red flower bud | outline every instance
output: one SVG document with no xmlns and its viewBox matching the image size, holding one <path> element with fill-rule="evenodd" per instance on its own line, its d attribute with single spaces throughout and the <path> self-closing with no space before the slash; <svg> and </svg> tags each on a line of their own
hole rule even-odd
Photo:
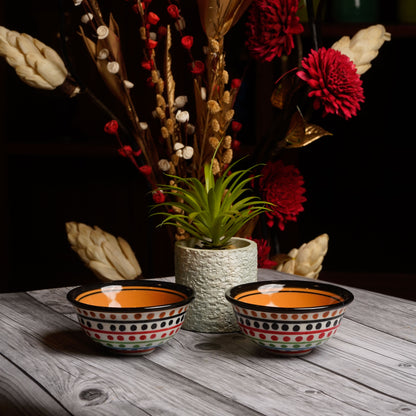
<svg viewBox="0 0 416 416">
<path fill-rule="evenodd" d="M 147 17 L 147 22 L 153 25 L 156 25 L 159 21 L 160 19 L 157 14 L 153 13 L 154 12 L 149 12 L 148 16 Z"/>
<path fill-rule="evenodd" d="M 181 43 L 184 48 L 190 50 L 193 44 L 193 36 L 186 35 L 188 36 L 183 36 L 181 40 Z"/>
<path fill-rule="evenodd" d="M 142 61 L 141 65 L 144 69 L 149 70 L 151 70 L 153 67 L 153 62 L 150 60 L 145 60 L 143 61 Z"/>
<path fill-rule="evenodd" d="M 147 44 L 147 46 L 151 49 L 157 48 L 156 47 L 158 42 L 151 39 L 148 39 Z"/>
<path fill-rule="evenodd" d="M 133 156 L 138 157 L 142 152 L 140 149 L 136 151 L 133 151 L 132 147 L 128 145 L 124 145 L 124 146 L 118 149 L 119 154 L 124 157 L 127 157 L 132 158 Z"/>
<path fill-rule="evenodd" d="M 121 156 L 125 157 L 129 157 L 133 152 L 133 151 L 131 147 L 132 146 L 126 145 L 118 149 L 118 152 Z"/>
<path fill-rule="evenodd" d="M 232 143 L 232 148 L 235 152 L 239 151 L 239 150 L 241 146 L 241 142 L 238 140 L 233 140 Z"/>
<path fill-rule="evenodd" d="M 118 131 L 118 122 L 115 120 L 111 120 L 105 124 L 104 131 L 109 134 L 116 134 Z"/>
<path fill-rule="evenodd" d="M 152 194 L 153 201 L 156 203 L 160 203 L 165 202 L 166 198 L 165 194 L 160 190 L 155 190 L 157 191 L 153 191 Z"/>
<path fill-rule="evenodd" d="M 155 87 L 153 86 L 155 85 L 152 79 L 152 77 L 148 77 L 146 80 L 146 82 L 147 86 L 151 87 Z"/>
<path fill-rule="evenodd" d="M 242 123 L 241 123 L 237 121 L 232 121 L 231 126 L 233 132 L 237 133 L 241 130 L 242 126 Z"/>
<path fill-rule="evenodd" d="M 148 177 L 150 176 L 152 172 L 152 168 L 148 165 L 144 165 L 139 167 L 140 172 L 145 176 Z"/>
<path fill-rule="evenodd" d="M 161 38 L 165 37 L 167 32 L 167 28 L 164 26 L 159 26 L 158 30 L 157 34 L 158 32 L 158 37 Z"/>
<path fill-rule="evenodd" d="M 239 89 L 241 85 L 241 80 L 237 78 L 236 78 L 231 81 L 231 88 L 234 89 Z"/>
<path fill-rule="evenodd" d="M 190 70 L 192 73 L 196 75 L 201 74 L 205 71 L 205 66 L 203 62 L 198 60 L 193 62 L 192 62 L 189 64 Z"/>
<path fill-rule="evenodd" d="M 180 14 L 180 12 L 177 6 L 172 4 L 167 7 L 167 11 L 171 17 L 175 19 L 179 18 Z"/>
</svg>

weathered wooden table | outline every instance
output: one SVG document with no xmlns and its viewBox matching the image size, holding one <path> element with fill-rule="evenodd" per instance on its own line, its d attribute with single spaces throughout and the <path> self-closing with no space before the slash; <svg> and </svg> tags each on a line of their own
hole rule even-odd
<svg viewBox="0 0 416 416">
<path fill-rule="evenodd" d="M 266 415 L 271 416 L 298 415 L 416 415 L 416 302 L 351 288 L 356 298 L 348 308 L 341 326 L 334 338 L 310 354 L 302 357 L 283 358 L 264 351 L 238 333 L 230 334 L 202 334 L 183 330 L 173 339 L 150 355 L 138 357 L 122 357 L 104 354 L 82 333 L 71 306 L 65 299 L 68 287 L 28 292 L 0 294 L 0 415 L 43 415 L 118 415 L 176 415 L 185 416 Z M 288 278 L 274 271 L 259 270 L 259 279 Z"/>
</svg>

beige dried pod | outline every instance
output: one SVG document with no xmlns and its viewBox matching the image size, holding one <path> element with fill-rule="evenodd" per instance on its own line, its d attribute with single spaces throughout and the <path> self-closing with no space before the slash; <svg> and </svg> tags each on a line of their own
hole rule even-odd
<svg viewBox="0 0 416 416">
<path fill-rule="evenodd" d="M 235 113 L 233 109 L 228 110 L 225 114 L 225 119 L 227 123 L 231 121 L 234 117 L 234 113 Z"/>
<path fill-rule="evenodd" d="M 169 134 L 173 135 L 174 134 L 175 122 L 170 118 L 166 120 L 165 125 L 168 130 Z"/>
<path fill-rule="evenodd" d="M 229 75 L 228 71 L 224 70 L 223 69 L 222 76 L 223 82 L 224 84 L 228 84 L 229 80 Z"/>
<path fill-rule="evenodd" d="M 120 237 L 116 237 L 111 234 L 104 231 L 97 226 L 91 227 L 83 223 L 71 222 L 66 222 L 66 227 L 67 237 L 72 249 L 77 253 L 85 264 L 89 268 L 102 280 L 129 280 L 137 278 L 142 275 L 142 270 L 130 246 L 127 241 Z"/>
<path fill-rule="evenodd" d="M 211 122 L 211 127 L 213 131 L 217 133 L 220 129 L 220 125 L 217 119 L 215 118 L 213 118 Z"/>
<path fill-rule="evenodd" d="M 157 93 L 162 94 L 163 94 L 164 90 L 165 84 L 163 80 L 164 79 L 159 78 L 156 84 L 156 89 Z"/>
<path fill-rule="evenodd" d="M 233 152 L 232 149 L 228 148 L 230 149 L 226 149 L 222 156 L 222 162 L 225 164 L 230 164 L 232 161 L 233 156 Z"/>
<path fill-rule="evenodd" d="M 171 160 L 172 162 L 175 167 L 178 166 L 180 158 L 176 153 L 171 156 Z"/>
<path fill-rule="evenodd" d="M 207 103 L 208 109 L 211 114 L 215 114 L 221 111 L 221 108 L 217 101 L 213 100 L 209 100 Z"/>
<path fill-rule="evenodd" d="M 229 135 L 228 135 L 224 137 L 223 142 L 223 147 L 226 149 L 230 149 L 232 144 L 232 137 Z"/>
<path fill-rule="evenodd" d="M 331 48 L 337 50 L 351 59 L 354 63 L 357 69 L 357 73 L 360 75 L 366 72 L 371 66 L 371 62 L 378 54 L 379 50 L 385 41 L 391 41 L 391 34 L 387 32 L 384 26 L 380 24 L 373 25 L 359 31 L 351 38 L 348 35 L 343 37 L 333 44 Z"/>
<path fill-rule="evenodd" d="M 147 32 L 145 27 L 143 26 L 141 26 L 139 30 L 141 39 L 142 40 L 146 41 L 147 39 Z"/>
<path fill-rule="evenodd" d="M 230 104 L 231 102 L 231 96 L 229 91 L 227 89 L 226 92 L 225 90 L 222 98 L 222 102 L 226 104 Z"/>
<path fill-rule="evenodd" d="M 164 110 L 162 108 L 158 107 L 156 107 L 155 112 L 156 110 L 156 114 L 159 119 L 164 120 L 166 118 L 166 114 Z"/>
<path fill-rule="evenodd" d="M 220 51 L 220 47 L 219 43 L 216 39 L 212 38 L 210 38 L 209 43 L 210 52 L 217 53 Z"/>
<path fill-rule="evenodd" d="M 173 163 L 171 161 L 170 163 L 170 167 L 168 173 L 168 174 L 172 175 L 176 175 L 176 169 Z"/>
<path fill-rule="evenodd" d="M 314 279 L 317 279 L 322 268 L 323 261 L 328 249 L 328 242 L 329 238 L 328 234 L 322 234 L 309 242 L 303 244 L 299 249 L 293 248 L 288 254 L 288 260 L 278 265 L 277 270 L 291 274 L 302 276 Z"/>
<path fill-rule="evenodd" d="M 220 164 L 217 158 L 214 158 L 212 162 L 212 171 L 213 175 L 217 175 L 221 171 Z"/>
<path fill-rule="evenodd" d="M 219 141 L 217 137 L 212 136 L 208 139 L 210 146 L 214 149 L 216 149 L 218 147 L 219 143 Z"/>
<path fill-rule="evenodd" d="M 157 106 L 163 108 L 161 109 L 165 109 L 166 107 L 166 102 L 164 98 L 161 94 L 156 94 L 156 100 Z"/>
<path fill-rule="evenodd" d="M 5 58 L 8 64 L 15 69 L 16 73 L 23 82 L 34 88 L 49 90 L 53 90 L 63 85 L 67 80 L 68 76 L 68 72 L 62 60 L 54 50 L 40 41 L 27 34 L 9 30 L 6 27 L 0 26 L 0 56 Z M 72 96 L 79 92 L 80 88 L 74 85 L 71 91 L 66 91 L 68 95 Z"/>
<path fill-rule="evenodd" d="M 157 70 L 152 70 L 151 73 L 151 79 L 154 84 L 157 84 L 159 80 L 160 79 L 159 74 Z"/>
<path fill-rule="evenodd" d="M 170 135 L 169 136 L 169 132 L 168 129 L 164 126 L 162 126 L 161 129 L 161 135 L 164 139 L 168 139 Z"/>
</svg>

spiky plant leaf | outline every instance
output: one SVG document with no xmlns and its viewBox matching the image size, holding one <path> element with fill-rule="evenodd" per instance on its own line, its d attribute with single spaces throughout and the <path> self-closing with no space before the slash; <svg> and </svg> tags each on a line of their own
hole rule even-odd
<svg viewBox="0 0 416 416">
<path fill-rule="evenodd" d="M 171 201 L 166 201 L 153 207 L 154 208 L 162 206 L 175 208 L 175 212 L 167 211 L 157 211 L 151 215 L 161 215 L 165 217 L 159 226 L 170 225 L 182 227 L 187 233 L 201 241 L 206 248 L 223 248 L 229 245 L 231 238 L 249 221 L 263 212 L 267 211 L 270 204 L 253 195 L 244 196 L 251 189 L 246 185 L 259 176 L 247 177 L 248 173 L 255 168 L 232 171 L 237 162 L 228 167 L 221 177 L 215 178 L 212 172 L 212 163 L 204 165 L 204 184 L 198 178 L 183 178 L 172 175 L 167 175 L 175 181 L 175 185 L 160 185 L 159 189 L 171 197 Z"/>
</svg>

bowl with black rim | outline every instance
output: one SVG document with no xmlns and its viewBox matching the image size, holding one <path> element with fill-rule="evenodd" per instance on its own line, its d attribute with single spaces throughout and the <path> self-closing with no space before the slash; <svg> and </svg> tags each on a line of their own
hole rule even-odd
<svg viewBox="0 0 416 416">
<path fill-rule="evenodd" d="M 74 306 L 81 328 L 89 338 L 111 352 L 128 355 L 141 355 L 150 353 L 174 337 L 178 332 L 182 325 L 189 307 L 194 298 L 194 292 L 192 288 L 176 283 L 151 280 L 143 280 L 127 281 L 123 280 L 78 286 L 67 293 L 67 299 Z"/>
<path fill-rule="evenodd" d="M 237 321 L 242 333 L 257 344 L 279 355 L 288 356 L 298 356 L 307 354 L 333 337 L 339 328 L 347 306 L 353 301 L 354 297 L 350 291 L 336 285 L 304 280 L 270 280 L 239 285 L 228 289 L 225 294 L 226 298 L 232 305 Z"/>
</svg>

